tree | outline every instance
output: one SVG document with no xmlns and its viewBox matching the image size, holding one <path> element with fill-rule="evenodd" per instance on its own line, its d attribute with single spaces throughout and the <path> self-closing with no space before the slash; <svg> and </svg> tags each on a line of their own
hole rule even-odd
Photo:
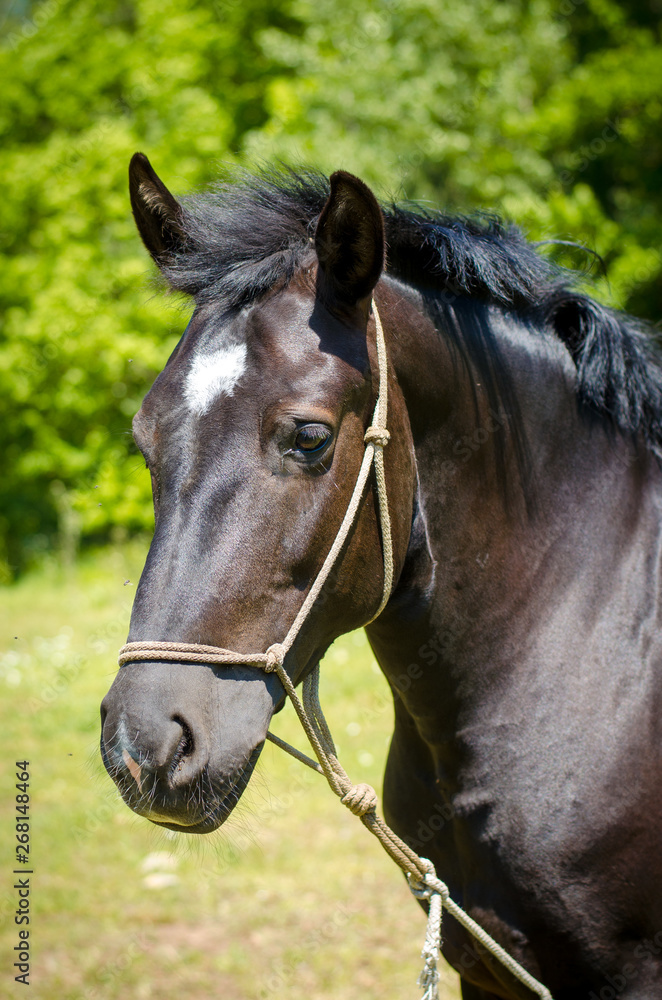
<svg viewBox="0 0 662 1000">
<path fill-rule="evenodd" d="M 0 561 L 5 579 L 56 539 L 106 539 L 111 531 L 145 529 L 151 522 L 150 484 L 131 443 L 130 421 L 183 326 L 182 304 L 155 295 L 149 284 L 150 267 L 130 216 L 126 175 L 129 158 L 137 149 L 145 148 L 176 186 L 186 189 L 204 184 L 217 174 L 220 160 L 233 161 L 244 131 L 265 121 L 264 89 L 277 67 L 255 42 L 258 32 L 273 25 L 292 33 L 292 20 L 261 0 L 229 0 L 202 7 L 190 0 L 140 0 L 125 2 L 47 0 L 5 20 L 0 69 L 5 85 L 0 121 L 4 150 L 0 170 L 3 195 L 0 220 L 0 420 L 5 468 L 0 489 Z"/>
<path fill-rule="evenodd" d="M 176 192 L 199 188 L 238 160 L 252 165 L 270 158 L 356 172 L 385 195 L 422 200 L 461 213 L 495 209 L 521 224 L 533 239 L 578 239 L 601 253 L 608 273 L 594 284 L 595 293 L 654 321 L 662 316 L 662 261 L 659 243 L 662 220 L 662 89 L 661 0 L 531 0 L 355 0 L 350 6 L 335 0 L 215 0 L 109 0 L 15 0 L 4 16 L 0 63 L 3 81 L 0 234 L 0 418 L 6 467 L 0 487 L 0 560 L 6 579 L 59 538 L 70 551 L 78 539 L 95 540 L 150 527 L 149 480 L 131 442 L 129 421 L 184 325 L 188 307 L 149 288 L 150 267 L 129 215 L 125 170 L 132 152 L 143 148 Z M 568 260 L 563 248 L 545 250 Z M 586 266 L 587 255 L 569 258 Z"/>
<path fill-rule="evenodd" d="M 337 0 L 317 0 L 313 3 L 294 2 L 292 9 L 305 28 L 296 38 L 275 27 L 261 34 L 264 53 L 287 66 L 291 72 L 268 83 L 269 121 L 246 134 L 245 147 L 251 156 L 269 150 L 273 155 L 353 170 L 389 194 L 423 200 L 456 212 L 498 211 L 522 225 L 532 238 L 580 240 L 603 256 L 608 276 L 593 291 L 619 306 L 657 321 L 662 315 L 660 233 L 662 226 L 662 55 L 659 1 L 620 4 L 607 0 L 564 0 L 560 3 L 476 0 L 459 5 L 455 0 L 358 0 L 341 13 Z"/>
</svg>

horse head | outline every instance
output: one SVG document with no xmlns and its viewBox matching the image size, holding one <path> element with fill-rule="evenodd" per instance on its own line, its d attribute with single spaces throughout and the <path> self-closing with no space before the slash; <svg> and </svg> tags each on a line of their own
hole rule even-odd
<svg viewBox="0 0 662 1000">
<path fill-rule="evenodd" d="M 274 250 L 271 270 L 266 247 L 258 283 L 245 273 L 234 284 L 194 283 L 203 255 L 213 273 L 213 251 L 233 255 L 237 276 L 241 270 L 241 246 L 223 248 L 223 231 L 202 235 L 193 213 L 175 200 L 140 153 L 129 168 L 133 214 L 145 245 L 166 277 L 184 274 L 197 305 L 184 335 L 146 397 L 133 423 L 134 438 L 152 475 L 155 532 L 133 606 L 129 640 L 206 644 L 246 653 L 263 652 L 287 633 L 332 545 L 354 489 L 378 385 L 372 298 L 384 266 L 385 248 L 383 215 L 371 191 L 350 173 L 336 173 L 314 231 L 304 234 L 295 267 L 283 266 L 283 251 Z M 244 789 L 263 745 L 271 717 L 285 699 L 279 678 L 250 666 L 151 661 L 123 665 L 103 702 L 101 747 L 104 762 L 130 808 L 161 826 L 198 833 L 210 832 L 224 822 Z M 369 621 L 381 602 L 384 572 L 376 493 L 369 487 L 335 569 L 285 660 L 285 670 L 296 684 L 313 668 L 336 637 Z M 414 478 L 411 439 L 402 395 L 391 369 L 389 376 L 391 441 L 385 455 L 393 533 L 395 580 L 403 567 L 411 528 Z M 238 243 L 237 227 L 227 238 Z M 246 222 L 246 240 L 255 240 Z"/>
</svg>

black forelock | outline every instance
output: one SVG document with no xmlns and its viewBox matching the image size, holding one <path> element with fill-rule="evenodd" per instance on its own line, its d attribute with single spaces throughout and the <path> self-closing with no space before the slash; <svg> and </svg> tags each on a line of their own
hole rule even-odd
<svg viewBox="0 0 662 1000">
<path fill-rule="evenodd" d="M 575 289 L 575 274 L 557 266 L 539 253 L 517 228 L 492 216 L 474 219 L 390 203 L 383 206 L 387 247 L 387 273 L 425 292 L 428 302 L 468 302 L 496 305 L 512 311 L 532 323 L 551 328 L 566 344 L 577 366 L 577 398 L 622 431 L 640 437 L 662 457 L 662 365 L 647 325 L 602 305 Z M 317 171 L 280 169 L 245 175 L 182 199 L 185 243 L 162 270 L 172 288 L 194 296 L 199 303 L 218 299 L 231 309 L 252 303 L 274 287 L 288 283 L 299 268 L 314 260 L 313 240 L 316 223 L 330 192 L 327 177 Z M 498 345 L 483 322 L 476 322 L 476 310 L 458 310 L 461 350 L 487 374 L 497 398 L 509 395 L 505 374 L 500 368 Z"/>
<path fill-rule="evenodd" d="M 329 182 L 323 175 L 313 172 L 264 172 L 255 176 L 244 173 L 234 182 L 219 183 L 202 192 L 181 199 L 185 243 L 180 251 L 172 255 L 163 272 L 171 287 L 195 297 L 199 303 L 219 298 L 230 308 L 238 308 L 258 299 L 273 286 L 289 281 L 300 266 L 305 255 L 312 252 L 315 223 L 328 196 Z"/>
</svg>

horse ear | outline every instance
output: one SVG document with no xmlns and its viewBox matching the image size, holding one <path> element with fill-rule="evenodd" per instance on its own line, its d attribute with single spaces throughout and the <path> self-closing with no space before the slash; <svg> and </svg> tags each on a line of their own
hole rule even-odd
<svg viewBox="0 0 662 1000">
<path fill-rule="evenodd" d="M 385 264 L 385 237 L 383 216 L 377 200 L 369 188 L 358 178 L 344 171 L 336 171 L 330 178 L 330 194 L 318 221 L 315 237 L 315 245 L 323 280 L 331 294 L 344 303 L 354 305 L 370 296 L 379 278 Z"/>
<path fill-rule="evenodd" d="M 129 168 L 129 187 L 132 210 L 138 230 L 145 246 L 159 267 L 165 264 L 169 255 L 182 248 L 185 238 L 182 222 L 182 208 L 165 186 L 153 169 L 148 159 L 143 153 L 137 152 L 132 157 Z"/>
</svg>

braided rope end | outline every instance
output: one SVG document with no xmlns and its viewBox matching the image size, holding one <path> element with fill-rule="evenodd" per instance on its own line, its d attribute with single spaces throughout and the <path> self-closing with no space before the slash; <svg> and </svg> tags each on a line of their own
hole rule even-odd
<svg viewBox="0 0 662 1000">
<path fill-rule="evenodd" d="M 430 964 L 426 959 L 426 963 L 417 980 L 417 985 L 424 990 L 422 1000 L 438 1000 L 439 997 L 438 986 L 440 978 L 436 962 Z"/>
<path fill-rule="evenodd" d="M 437 878 L 435 867 L 429 859 L 419 858 L 420 865 L 423 870 L 415 873 L 407 873 L 410 890 L 419 899 L 428 899 L 428 917 L 425 941 L 421 954 L 425 964 L 416 982 L 423 991 L 423 1000 L 439 1000 L 439 979 L 438 964 L 441 947 L 441 927 L 443 911 L 443 903 L 450 897 L 446 885 Z"/>
</svg>

